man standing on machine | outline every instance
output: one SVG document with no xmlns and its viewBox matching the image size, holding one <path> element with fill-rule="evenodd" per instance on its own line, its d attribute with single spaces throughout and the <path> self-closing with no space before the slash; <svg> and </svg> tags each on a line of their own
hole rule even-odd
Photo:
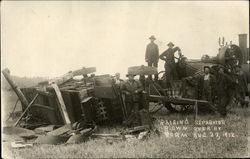
<svg viewBox="0 0 250 159">
<path fill-rule="evenodd" d="M 149 66 L 153 67 L 152 66 L 157 68 L 158 67 L 159 55 L 159 50 L 158 45 L 153 42 L 157 39 L 152 35 L 150 38 L 149 36 L 149 38 L 151 42 L 147 45 L 146 50 L 145 56 L 145 60 L 148 64 L 148 66 Z M 158 80 L 158 74 L 153 75 L 155 76 L 155 80 Z M 150 78 L 152 79 L 152 77 L 150 74 L 149 77 Z"/>
<path fill-rule="evenodd" d="M 176 51 L 180 51 L 178 52 L 181 53 L 181 49 L 177 46 L 178 47 L 174 47 L 174 44 L 171 42 L 170 41 L 167 45 L 169 48 L 165 51 L 159 56 L 160 59 L 165 61 L 165 69 L 166 83 L 168 87 L 172 88 L 173 86 L 173 81 L 177 76 L 176 70 L 175 57 L 174 55 Z"/>
</svg>

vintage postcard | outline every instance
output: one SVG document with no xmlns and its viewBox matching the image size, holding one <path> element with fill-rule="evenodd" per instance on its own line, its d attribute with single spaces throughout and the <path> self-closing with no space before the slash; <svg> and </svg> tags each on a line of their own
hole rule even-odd
<svg viewBox="0 0 250 159">
<path fill-rule="evenodd" d="M 2 158 L 10 159 L 15 158 L 239 158 L 250 158 L 250 124 L 249 93 L 250 87 L 249 60 L 249 1 L 245 0 L 239 1 L 61 1 L 1 1 L 1 102 Z"/>
</svg>

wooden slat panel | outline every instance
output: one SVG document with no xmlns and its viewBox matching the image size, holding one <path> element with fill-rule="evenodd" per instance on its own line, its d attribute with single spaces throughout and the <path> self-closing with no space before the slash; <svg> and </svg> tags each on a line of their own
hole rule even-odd
<svg viewBox="0 0 250 159">
<path fill-rule="evenodd" d="M 63 120 L 59 110 L 57 102 L 55 98 L 56 98 L 56 96 L 53 98 L 48 98 L 49 106 L 50 106 L 55 109 L 54 116 L 55 114 L 56 120 L 57 121 L 52 121 L 54 122 L 50 124 L 60 125 L 63 124 Z"/>
<path fill-rule="evenodd" d="M 82 115 L 83 111 L 82 113 L 81 106 L 81 101 L 80 97 L 79 92 L 70 92 L 71 96 L 72 103 L 74 116 L 76 121 L 77 121 L 83 118 Z"/>
</svg>

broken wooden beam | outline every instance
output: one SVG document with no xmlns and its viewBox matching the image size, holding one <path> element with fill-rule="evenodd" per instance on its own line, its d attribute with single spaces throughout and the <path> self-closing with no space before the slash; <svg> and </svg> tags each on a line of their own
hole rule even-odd
<svg viewBox="0 0 250 159">
<path fill-rule="evenodd" d="M 87 68 L 83 67 L 83 68 L 78 70 L 70 71 L 67 73 L 59 77 L 57 77 L 53 79 L 46 81 L 40 82 L 39 85 L 40 87 L 47 86 L 50 84 L 55 83 L 58 85 L 60 85 L 68 81 L 74 77 L 74 76 L 85 75 L 95 72 L 96 72 L 96 68 L 95 67 L 91 67 Z"/>
<path fill-rule="evenodd" d="M 6 69 L 2 70 L 2 72 L 5 78 L 10 85 L 11 87 L 14 91 L 20 100 L 23 105 L 28 106 L 29 104 L 28 100 L 26 98 L 23 93 L 22 93 L 20 89 L 12 80 L 10 76 L 10 72 L 8 68 L 4 68 Z"/>
</svg>

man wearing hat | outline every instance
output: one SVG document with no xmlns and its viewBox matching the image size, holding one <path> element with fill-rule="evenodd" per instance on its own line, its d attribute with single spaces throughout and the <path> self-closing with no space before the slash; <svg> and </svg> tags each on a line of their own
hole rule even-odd
<svg viewBox="0 0 250 159">
<path fill-rule="evenodd" d="M 157 39 L 153 36 L 155 35 L 153 35 L 149 37 L 150 41 L 151 42 L 147 45 L 146 50 L 145 56 L 145 60 L 148 64 L 148 66 L 158 67 L 159 55 L 159 49 L 157 45 L 156 43 L 155 45 L 154 41 Z M 158 78 L 158 74 L 155 75 L 155 80 L 159 79 Z M 152 78 L 151 75 L 148 77 Z"/>
<path fill-rule="evenodd" d="M 200 76 L 198 80 L 198 92 L 199 98 L 204 99 L 202 100 L 206 100 L 211 103 L 214 101 L 214 93 L 213 95 L 215 84 L 215 76 L 211 74 L 211 68 L 208 66 L 204 66 L 203 71 L 204 71 L 204 75 Z"/>
<path fill-rule="evenodd" d="M 121 90 L 124 95 L 125 93 L 125 99 L 127 110 L 128 117 L 129 116 L 133 114 L 131 113 L 138 114 L 140 98 L 139 92 L 140 94 L 143 90 L 143 88 L 140 82 L 135 80 L 134 77 L 136 76 L 133 74 L 129 73 L 126 75 L 128 78 L 128 80 L 124 82 L 125 83 L 121 86 Z"/>
<path fill-rule="evenodd" d="M 165 68 L 166 82 L 168 86 L 169 84 L 171 88 L 173 84 L 173 79 L 175 79 L 177 75 L 176 70 L 175 58 L 174 53 L 177 51 L 181 52 L 180 48 L 178 47 L 174 47 L 174 44 L 171 42 L 170 41 L 167 45 L 169 48 L 165 51 L 159 56 L 160 59 L 165 61 Z"/>
</svg>

